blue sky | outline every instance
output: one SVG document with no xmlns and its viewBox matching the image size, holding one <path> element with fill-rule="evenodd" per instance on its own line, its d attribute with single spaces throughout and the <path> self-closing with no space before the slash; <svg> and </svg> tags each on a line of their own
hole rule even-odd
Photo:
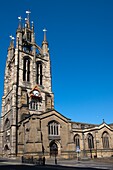
<svg viewBox="0 0 113 170">
<path fill-rule="evenodd" d="M 50 52 L 52 68 L 52 79 L 53 91 L 55 95 L 55 109 L 65 116 L 70 118 L 74 121 L 79 122 L 84 122 L 98 124 L 102 123 L 103 119 L 104 119 L 106 123 L 113 123 L 113 1 L 111 0 L 42 0 L 3 0 L 0 6 L 0 22 L 1 20 L 0 29 L 0 56 L 1 60 L 0 75 L 0 106 L 3 93 L 3 85 L 5 64 L 7 53 L 7 49 L 9 45 L 10 40 L 9 35 L 13 35 L 15 38 L 18 21 L 17 17 L 21 15 L 23 19 L 26 17 L 25 11 L 30 9 L 31 13 L 31 21 L 34 21 L 37 44 L 41 45 L 43 38 L 43 33 L 42 31 L 45 26 L 48 31 L 47 34 L 47 39 L 49 43 Z"/>
</svg>

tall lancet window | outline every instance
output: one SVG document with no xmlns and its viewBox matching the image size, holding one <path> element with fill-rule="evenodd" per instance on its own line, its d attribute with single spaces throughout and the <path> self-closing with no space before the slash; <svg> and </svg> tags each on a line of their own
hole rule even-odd
<svg viewBox="0 0 113 170">
<path fill-rule="evenodd" d="M 88 136 L 88 145 L 89 149 L 93 149 L 94 147 L 94 140 L 93 135 L 89 133 Z"/>
<path fill-rule="evenodd" d="M 80 150 L 80 137 L 77 133 L 74 137 L 74 141 L 76 146 L 76 150 L 78 147 Z"/>
<path fill-rule="evenodd" d="M 37 63 L 37 81 L 36 79 L 37 83 L 37 84 L 42 85 L 42 77 L 43 79 L 42 70 L 42 62 L 40 61 L 38 62 Z"/>
<path fill-rule="evenodd" d="M 24 58 L 23 63 L 23 81 L 30 81 L 30 59 L 28 58 Z"/>
<path fill-rule="evenodd" d="M 103 146 L 104 149 L 108 149 L 109 147 L 109 134 L 106 132 L 104 132 L 102 136 L 102 140 Z"/>
</svg>

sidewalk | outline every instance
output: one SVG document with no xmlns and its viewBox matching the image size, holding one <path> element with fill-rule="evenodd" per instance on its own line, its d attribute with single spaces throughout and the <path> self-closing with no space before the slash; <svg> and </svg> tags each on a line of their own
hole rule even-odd
<svg viewBox="0 0 113 170">
<path fill-rule="evenodd" d="M 113 158 L 108 159 L 108 158 L 106 159 L 98 158 L 96 159 L 89 159 L 91 160 L 87 159 L 81 160 L 80 161 L 74 160 L 57 160 L 57 165 L 71 167 L 80 167 L 84 168 L 82 167 L 93 168 L 104 169 L 109 170 L 107 169 L 112 170 L 113 170 Z M 46 160 L 46 164 L 49 165 L 55 165 L 55 160 L 51 159 L 53 160 Z"/>
</svg>

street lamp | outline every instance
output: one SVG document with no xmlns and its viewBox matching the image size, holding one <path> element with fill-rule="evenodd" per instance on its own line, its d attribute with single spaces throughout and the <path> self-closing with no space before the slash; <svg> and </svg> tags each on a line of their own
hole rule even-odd
<svg viewBox="0 0 113 170">
<path fill-rule="evenodd" d="M 97 140 L 97 136 L 96 135 L 98 132 L 99 131 L 95 131 L 95 140 L 96 149 L 96 153 L 95 157 L 97 158 L 97 143 L 100 141 Z"/>
<path fill-rule="evenodd" d="M 87 156 L 86 155 L 85 150 L 85 145 L 84 132 L 84 125 L 82 123 L 81 127 L 82 131 L 82 135 L 83 145 L 83 157 Z"/>
<path fill-rule="evenodd" d="M 79 146 L 77 146 L 76 148 L 77 158 L 78 162 L 79 160 L 80 155 L 79 154 L 81 151 Z"/>
</svg>

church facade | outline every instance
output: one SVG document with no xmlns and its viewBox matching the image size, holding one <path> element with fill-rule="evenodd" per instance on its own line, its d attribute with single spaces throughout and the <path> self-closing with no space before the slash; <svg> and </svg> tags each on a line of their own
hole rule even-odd
<svg viewBox="0 0 113 170">
<path fill-rule="evenodd" d="M 46 31 L 44 28 L 44 36 L 41 47 L 35 42 L 34 24 L 30 22 L 29 11 L 26 11 L 27 17 L 24 28 L 22 26 L 21 21 L 21 17 L 19 17 L 19 23 L 18 27 L 16 31 L 16 46 L 14 46 L 14 41 L 12 36 L 11 41 L 8 50 L 5 72 L 4 83 L 4 93 L 2 99 L 2 109 L 0 127 L 0 156 L 7 157 L 13 157 L 30 156 L 39 157 L 44 156 L 48 158 L 55 156 L 59 158 L 76 158 L 78 152 L 81 157 L 88 157 L 92 158 L 97 157 L 109 157 L 113 156 L 113 124 L 106 124 L 103 120 L 103 123 L 99 125 L 85 123 L 73 122 L 68 118 L 63 115 L 54 109 L 54 93 L 52 92 L 51 75 L 51 64 L 49 52 L 48 43 L 46 37 Z"/>
</svg>

